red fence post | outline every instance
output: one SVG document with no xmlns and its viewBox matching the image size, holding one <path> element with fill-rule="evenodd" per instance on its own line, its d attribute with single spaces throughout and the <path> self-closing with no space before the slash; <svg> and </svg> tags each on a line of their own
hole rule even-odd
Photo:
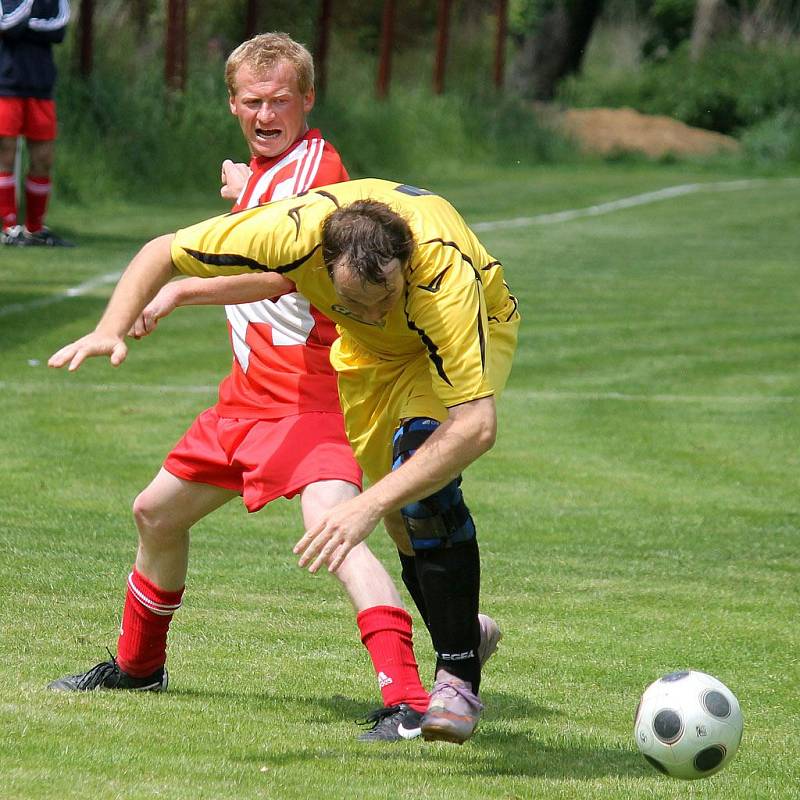
<svg viewBox="0 0 800 800">
<path fill-rule="evenodd" d="M 245 40 L 249 39 L 256 35 L 259 31 L 259 20 L 260 0 L 247 0 L 245 24 Z"/>
<path fill-rule="evenodd" d="M 437 45 L 434 64 L 434 68 L 433 87 L 435 94 L 442 94 L 444 90 L 444 81 L 446 69 L 446 63 L 449 35 L 449 29 L 451 0 L 439 0 L 437 27 Z"/>
<path fill-rule="evenodd" d="M 391 56 L 394 34 L 395 0 L 384 0 L 381 34 L 377 86 L 377 94 L 380 99 L 384 99 L 388 95 L 391 73 Z"/>
<path fill-rule="evenodd" d="M 183 91 L 186 85 L 187 69 L 187 6 L 188 0 L 168 0 L 165 57 L 165 80 L 168 88 L 177 91 Z"/>
<path fill-rule="evenodd" d="M 94 0 L 82 0 L 80 5 L 78 23 L 79 47 L 79 73 L 84 78 L 90 77 L 93 67 L 93 31 L 94 9 Z"/>
<path fill-rule="evenodd" d="M 494 84 L 497 91 L 502 90 L 504 82 L 505 56 L 505 46 L 507 34 L 508 0 L 497 0 L 497 22 L 494 67 Z"/>
<path fill-rule="evenodd" d="M 327 82 L 327 63 L 332 15 L 333 0 L 322 0 L 317 22 L 316 37 L 314 55 L 317 92 L 321 95 L 325 93 Z"/>
</svg>

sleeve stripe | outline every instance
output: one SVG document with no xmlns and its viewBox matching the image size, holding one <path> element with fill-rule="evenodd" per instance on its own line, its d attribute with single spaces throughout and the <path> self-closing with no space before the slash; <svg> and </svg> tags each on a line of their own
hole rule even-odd
<svg viewBox="0 0 800 800">
<path fill-rule="evenodd" d="M 252 270 L 276 272 L 282 274 L 289 272 L 297 268 L 310 258 L 322 245 L 317 243 L 311 251 L 295 261 L 288 264 L 275 267 L 260 263 L 256 260 L 238 254 L 226 253 L 207 253 L 182 247 L 183 251 L 192 258 L 199 262 L 210 266 L 234 268 L 239 267 L 245 267 Z"/>
<path fill-rule="evenodd" d="M 310 152 L 304 157 L 301 169 L 299 170 L 298 179 L 296 183 L 294 193 L 297 194 L 303 191 L 306 191 L 312 187 L 317 175 L 321 161 L 324 147 L 324 140 L 318 139 L 314 139 L 311 144 Z"/>
<path fill-rule="evenodd" d="M 13 11 L 7 12 L 0 11 L 0 30 L 8 30 L 19 24 L 30 15 L 33 3 L 33 0 L 26 0 Z"/>
<path fill-rule="evenodd" d="M 461 256 L 463 260 L 467 262 L 474 270 L 474 265 L 470 257 L 466 255 L 456 243 L 451 241 L 447 241 L 440 238 L 435 238 L 421 243 L 422 245 L 439 243 L 443 246 L 451 247 L 457 250 Z"/>
<path fill-rule="evenodd" d="M 60 0 L 58 12 L 55 17 L 45 18 L 31 18 L 29 22 L 29 26 L 31 30 L 46 31 L 58 30 L 66 26 L 70 18 L 70 9 L 69 0 Z"/>
</svg>

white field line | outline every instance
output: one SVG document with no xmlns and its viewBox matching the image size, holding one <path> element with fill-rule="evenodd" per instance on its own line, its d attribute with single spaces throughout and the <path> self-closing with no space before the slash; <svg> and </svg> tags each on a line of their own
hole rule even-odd
<svg viewBox="0 0 800 800">
<path fill-rule="evenodd" d="M 520 390 L 509 388 L 503 394 L 536 402 L 614 401 L 673 404 L 684 403 L 712 404 L 716 403 L 733 404 L 780 404 L 800 402 L 800 396 L 760 395 L 711 395 L 647 394 L 615 392 L 545 391 Z M 78 381 L 66 381 L 58 385 L 57 391 L 74 390 L 102 393 L 128 393 L 141 391 L 153 394 L 200 395 L 215 395 L 218 385 L 131 384 L 115 383 L 88 384 Z M 40 394 L 47 389 L 47 385 L 37 381 L 0 381 L 0 392 L 14 392 L 20 394 Z"/>
<path fill-rule="evenodd" d="M 474 231 L 479 232 L 559 223 L 587 217 L 597 216 L 699 192 L 723 192 L 765 187 L 780 184 L 800 184 L 800 178 L 780 179 L 752 179 L 679 185 L 578 209 L 570 209 L 559 212 L 502 220 L 479 222 L 469 225 Z M 121 275 L 121 271 L 107 273 L 90 279 L 79 285 L 58 293 L 25 303 L 18 303 L 0 307 L 0 318 L 42 307 L 73 297 L 84 295 L 100 286 L 115 283 Z"/>
<path fill-rule="evenodd" d="M 723 192 L 766 187 L 777 184 L 800 184 L 800 179 L 796 178 L 777 179 L 749 179 L 720 182 L 698 183 L 679 185 L 578 209 L 572 209 L 559 212 L 510 219 L 476 223 L 469 226 L 475 231 L 479 232 L 558 223 L 577 219 L 602 215 L 625 209 L 639 206 L 700 192 Z"/>
<path fill-rule="evenodd" d="M 615 392 L 545 391 L 516 390 L 512 388 L 505 390 L 504 395 L 545 402 L 586 401 L 648 402 L 670 404 L 687 403 L 710 404 L 718 403 L 735 404 L 775 403 L 779 404 L 800 402 L 800 396 L 786 395 L 691 395 L 669 394 L 650 394 Z"/>
<path fill-rule="evenodd" d="M 208 385 L 176 385 L 111 383 L 93 384 L 68 380 L 58 384 L 56 391 L 75 390 L 102 393 L 128 393 L 142 391 L 154 394 L 204 395 L 215 395 L 218 389 L 218 384 Z M 21 394 L 41 394 L 47 392 L 48 384 L 40 382 L 24 381 L 0 381 L 0 392 L 6 391 Z"/>
<path fill-rule="evenodd" d="M 115 283 L 120 278 L 122 270 L 115 272 L 111 272 L 91 278 L 83 283 L 60 292 L 28 302 L 11 304 L 0 307 L 0 318 L 37 309 L 48 306 L 72 297 L 77 297 L 88 293 L 101 286 Z"/>
</svg>

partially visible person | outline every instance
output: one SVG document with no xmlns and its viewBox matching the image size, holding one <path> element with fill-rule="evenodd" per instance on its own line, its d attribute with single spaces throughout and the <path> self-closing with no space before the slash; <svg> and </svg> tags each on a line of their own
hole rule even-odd
<svg viewBox="0 0 800 800">
<path fill-rule="evenodd" d="M 53 95 L 56 77 L 52 46 L 63 41 L 70 16 L 70 0 L 0 0 L 0 215 L 2 222 L 1 243 L 13 246 L 74 246 L 70 242 L 56 235 L 45 224 L 46 211 L 52 190 L 52 174 L 57 134 L 56 110 Z M 15 170 L 18 137 L 25 137 L 28 154 L 28 171 L 24 181 L 25 209 L 24 224 L 18 217 Z"/>
<path fill-rule="evenodd" d="M 191 278 L 167 284 L 148 306 L 130 331 L 138 338 L 151 332 L 159 320 L 179 305 L 235 303 L 226 307 L 233 357 L 232 372 L 221 382 L 218 404 L 200 414 L 166 459 L 159 473 L 137 498 L 133 509 L 139 533 L 139 549 L 128 587 L 116 660 L 102 663 L 86 673 L 55 680 L 50 687 L 60 690 L 124 688 L 160 690 L 166 688 L 166 641 L 172 614 L 180 607 L 187 572 L 190 529 L 196 522 L 241 494 L 248 512 L 256 512 L 277 498 L 299 495 L 303 524 L 310 528 L 331 507 L 358 494 L 362 477 L 346 438 L 329 351 L 337 335 L 334 325 L 293 289 L 268 302 L 270 276 L 255 275 L 244 278 Z M 313 62 L 308 50 L 284 34 L 268 33 L 246 41 L 231 54 L 225 67 L 231 111 L 238 119 L 252 155 L 249 170 L 226 162 L 241 195 L 234 212 L 348 178 L 337 151 L 305 120 L 314 103 Z M 388 573 L 364 544 L 336 571 L 355 608 L 361 638 L 373 662 L 384 705 L 367 717 L 373 728 L 360 736 L 367 741 L 393 741 L 415 737 L 429 698 L 420 681 L 412 643 L 412 622 Z"/>
</svg>

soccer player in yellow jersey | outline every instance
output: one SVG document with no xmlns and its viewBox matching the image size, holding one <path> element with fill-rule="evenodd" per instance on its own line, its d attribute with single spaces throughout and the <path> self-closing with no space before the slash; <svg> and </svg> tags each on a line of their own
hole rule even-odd
<svg viewBox="0 0 800 800">
<path fill-rule="evenodd" d="M 357 457 L 372 484 L 365 492 L 329 510 L 295 545 L 302 567 L 336 569 L 352 547 L 367 537 L 381 519 L 406 559 L 417 577 L 409 586 L 428 626 L 437 655 L 436 681 L 421 726 L 424 738 L 462 743 L 472 734 L 481 713 L 478 605 L 480 566 L 475 526 L 460 489 L 460 472 L 493 445 L 496 433 L 495 397 L 508 379 L 519 323 L 516 301 L 505 283 L 501 264 L 491 257 L 450 204 L 434 194 L 395 182 L 367 179 L 315 189 L 304 195 L 213 219 L 149 242 L 134 258 L 119 283 L 96 330 L 59 351 L 50 358 L 50 366 L 77 368 L 86 357 L 108 355 L 117 366 L 128 354 L 124 338 L 134 319 L 160 286 L 176 273 L 209 277 L 262 271 L 274 275 L 274 295 L 286 290 L 289 278 L 314 306 L 337 323 L 342 335 L 331 349 L 347 431 Z"/>
</svg>

